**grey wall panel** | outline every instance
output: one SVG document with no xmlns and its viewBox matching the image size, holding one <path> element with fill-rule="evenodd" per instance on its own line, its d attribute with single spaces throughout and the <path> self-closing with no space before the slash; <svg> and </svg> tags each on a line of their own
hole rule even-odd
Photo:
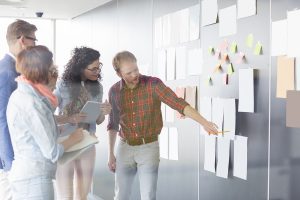
<svg viewBox="0 0 300 200">
<path fill-rule="evenodd" d="M 237 34 L 226 37 L 219 37 L 219 24 L 202 27 L 201 36 L 203 52 L 204 52 L 204 71 L 201 82 L 201 96 L 208 96 L 226 98 L 234 98 L 238 99 L 238 70 L 250 67 L 256 69 L 255 76 L 255 113 L 243 113 L 237 112 L 237 130 L 236 134 L 248 137 L 248 180 L 246 181 L 233 177 L 232 167 L 233 161 L 233 152 L 231 148 L 229 179 L 222 179 L 209 172 L 203 171 L 204 138 L 201 136 L 200 153 L 200 179 L 199 187 L 200 199 L 218 200 L 221 199 L 227 200 L 238 199 L 244 200 L 263 199 L 267 199 L 268 168 L 268 115 L 269 111 L 268 106 L 269 80 L 268 76 L 269 72 L 269 24 L 270 2 L 266 0 L 261 0 L 257 2 L 257 15 L 241 19 L 237 19 Z M 212 79 L 213 85 L 208 87 L 205 83 L 205 79 L 211 72 L 217 63 L 217 61 L 214 56 L 209 55 L 208 50 L 209 45 L 216 47 L 225 39 L 230 43 L 234 41 L 237 42 L 238 50 L 245 53 L 247 62 L 243 64 L 236 64 L 235 61 L 238 55 L 229 53 L 230 60 L 232 63 L 235 71 L 233 75 L 229 77 L 229 85 L 223 85 L 222 80 L 222 74 L 213 74 Z M 259 40 L 263 46 L 263 54 L 259 56 L 253 55 L 253 49 L 246 47 L 246 36 L 251 33 L 254 35 L 254 45 Z M 218 0 L 219 8 L 220 9 L 236 4 L 236 1 L 230 0 Z M 224 72 L 228 71 L 225 65 Z M 233 148 L 233 142 L 230 147 Z"/>
<path fill-rule="evenodd" d="M 286 99 L 276 98 L 277 63 L 277 57 L 272 57 L 272 70 L 270 75 L 271 81 L 271 116 L 270 141 L 271 145 L 270 152 L 270 199 L 293 200 L 300 199 L 300 190 L 297 188 L 300 184 L 300 152 L 299 146 L 300 136 L 300 132 L 299 128 L 292 128 L 286 127 Z M 291 11 L 300 8 L 300 1 L 294 0 L 283 0 L 281 1 L 277 0 L 272 2 L 272 8 L 271 17 L 272 21 L 287 19 L 287 11 Z M 297 57 L 295 69 L 299 70 L 298 58 Z"/>
</svg>

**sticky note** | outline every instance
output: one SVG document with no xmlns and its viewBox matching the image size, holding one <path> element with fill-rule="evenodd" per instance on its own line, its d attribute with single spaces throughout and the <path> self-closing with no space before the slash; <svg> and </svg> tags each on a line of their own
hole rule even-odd
<svg viewBox="0 0 300 200">
<path fill-rule="evenodd" d="M 253 44 L 254 37 L 252 33 L 248 35 L 246 41 L 246 43 L 247 47 L 252 48 Z"/>
<path fill-rule="evenodd" d="M 212 85 L 212 79 L 209 75 L 208 78 L 206 80 L 206 85 Z"/>
<path fill-rule="evenodd" d="M 227 70 L 227 74 L 229 75 L 233 74 L 234 71 L 232 63 L 230 63 L 229 65 L 228 63 Z"/>
<path fill-rule="evenodd" d="M 214 73 L 219 72 L 217 71 L 222 71 L 221 63 L 219 63 L 215 66 L 214 71 Z"/>
<path fill-rule="evenodd" d="M 245 58 L 245 54 L 242 52 L 240 52 L 238 57 L 236 61 L 236 64 L 241 64 Z"/>
<path fill-rule="evenodd" d="M 229 57 L 227 53 L 224 53 L 222 56 L 222 64 L 227 62 L 229 59 Z"/>
<path fill-rule="evenodd" d="M 209 54 L 214 54 L 214 47 L 210 46 L 208 49 Z"/>
<path fill-rule="evenodd" d="M 237 51 L 237 43 L 236 42 L 232 42 L 231 44 L 230 51 L 232 53 L 236 53 Z"/>
<path fill-rule="evenodd" d="M 254 53 L 256 55 L 260 55 L 262 52 L 262 46 L 260 42 L 257 42 L 255 46 Z"/>
</svg>

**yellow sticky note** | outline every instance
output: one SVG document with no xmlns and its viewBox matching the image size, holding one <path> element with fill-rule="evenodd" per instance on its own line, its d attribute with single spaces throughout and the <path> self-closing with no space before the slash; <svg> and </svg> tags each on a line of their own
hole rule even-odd
<svg viewBox="0 0 300 200">
<path fill-rule="evenodd" d="M 254 54 L 256 55 L 260 55 L 262 51 L 262 46 L 260 42 L 257 42 L 255 46 Z"/>
<path fill-rule="evenodd" d="M 229 75 L 233 74 L 234 70 L 231 62 L 229 65 L 228 63 L 227 70 L 227 74 Z"/>
<path fill-rule="evenodd" d="M 236 42 L 232 42 L 230 49 L 231 54 L 232 53 L 236 53 L 237 51 L 237 43 Z"/>
<path fill-rule="evenodd" d="M 211 55 L 212 54 L 214 53 L 214 49 L 211 45 L 208 49 L 208 51 Z"/>
<path fill-rule="evenodd" d="M 247 47 L 252 48 L 253 44 L 254 37 L 252 33 L 248 35 L 246 41 L 246 43 Z"/>
</svg>

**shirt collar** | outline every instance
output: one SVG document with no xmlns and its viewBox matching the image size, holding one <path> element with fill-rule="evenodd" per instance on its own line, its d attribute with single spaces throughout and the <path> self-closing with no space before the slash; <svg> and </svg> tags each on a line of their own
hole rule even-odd
<svg viewBox="0 0 300 200">
<path fill-rule="evenodd" d="M 16 61 L 16 57 L 10 52 L 6 53 L 10 56 Z"/>
<path fill-rule="evenodd" d="M 145 76 L 141 74 L 140 74 L 139 78 L 139 82 L 137 87 L 135 88 L 138 88 L 140 86 L 145 85 L 146 81 L 145 80 Z M 126 84 L 124 80 L 122 79 L 120 82 L 119 87 L 120 92 L 122 89 L 126 88 Z"/>
</svg>

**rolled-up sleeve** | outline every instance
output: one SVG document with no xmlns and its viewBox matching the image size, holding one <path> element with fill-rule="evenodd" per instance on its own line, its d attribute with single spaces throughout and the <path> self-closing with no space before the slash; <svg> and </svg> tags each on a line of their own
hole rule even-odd
<svg viewBox="0 0 300 200">
<path fill-rule="evenodd" d="M 112 110 L 109 115 L 108 122 L 107 130 L 112 130 L 119 131 L 120 113 L 115 96 L 116 94 L 112 87 L 109 91 L 109 103 L 111 104 L 112 108 Z"/>
<path fill-rule="evenodd" d="M 177 97 L 177 95 L 168 87 L 159 79 L 157 78 L 154 84 L 154 87 L 155 93 L 161 101 L 168 105 L 169 106 L 173 109 L 177 110 L 179 113 L 183 114 L 184 108 L 189 105 L 184 99 Z"/>
<path fill-rule="evenodd" d="M 64 149 L 63 145 L 57 143 L 56 136 L 58 135 L 57 130 L 55 126 L 54 118 L 50 119 L 49 118 L 50 113 L 46 113 L 45 111 L 38 109 L 34 108 L 30 113 L 30 118 L 28 116 L 28 118 L 31 122 L 32 123 L 28 122 L 31 126 L 32 131 L 31 129 L 32 136 L 39 147 L 44 157 L 52 161 L 53 163 L 57 161 L 62 155 L 64 153 Z"/>
</svg>

